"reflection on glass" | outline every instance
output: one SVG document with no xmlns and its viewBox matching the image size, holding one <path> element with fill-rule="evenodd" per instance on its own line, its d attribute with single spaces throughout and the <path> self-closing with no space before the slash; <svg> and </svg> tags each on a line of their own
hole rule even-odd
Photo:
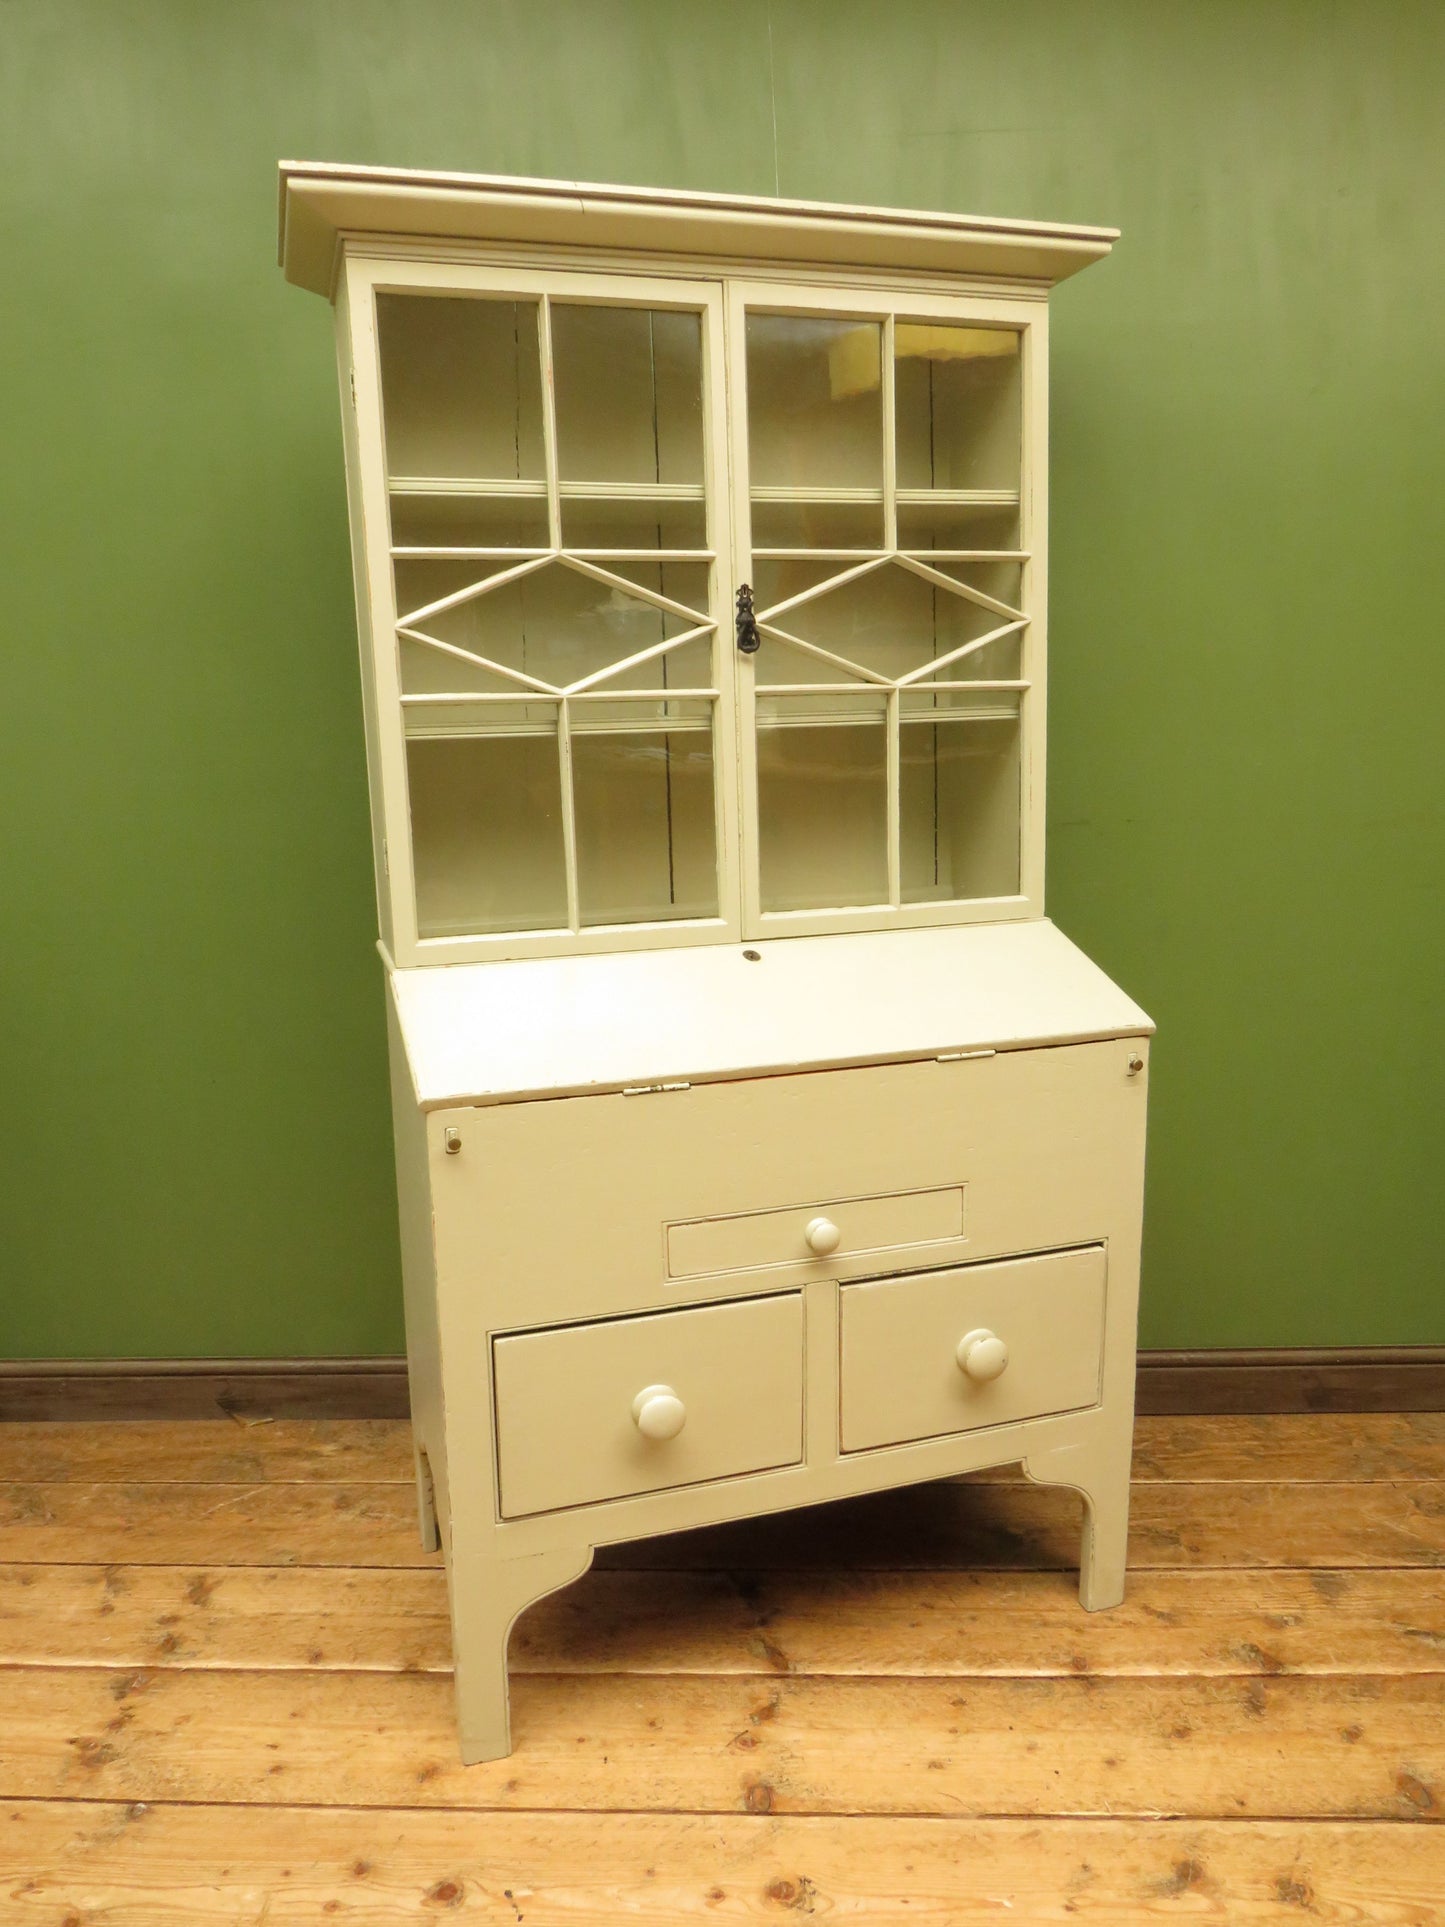
<svg viewBox="0 0 1445 1927">
<path fill-rule="evenodd" d="M 900 491 L 915 489 L 1019 490 L 1022 423 L 1020 335 L 1014 330 L 903 321 L 895 325 L 897 485 Z"/>
<path fill-rule="evenodd" d="M 940 699 L 947 704 L 971 702 L 971 715 L 916 709 L 907 699 L 900 720 L 900 866 L 903 903 L 923 903 L 1016 895 L 1020 887 L 1020 734 L 1016 698 L 983 696 Z"/>
<path fill-rule="evenodd" d="M 748 312 L 746 330 L 750 486 L 754 488 L 782 487 L 882 489 L 881 325 L 876 322 Z"/>
<path fill-rule="evenodd" d="M 556 705 L 531 704 L 494 709 L 495 722 L 507 724 L 467 731 L 467 720 L 439 706 L 416 725 L 427 733 L 408 735 L 407 758 L 418 929 L 422 938 L 567 927 L 567 907 Z"/>
<path fill-rule="evenodd" d="M 874 502 L 799 501 L 772 499 L 754 492 L 751 502 L 751 538 L 754 549 L 778 548 L 879 550 L 883 544 L 883 516 L 881 500 Z"/>
<path fill-rule="evenodd" d="M 544 480 L 537 303 L 454 296 L 377 294 L 377 312 L 387 464 L 389 475 Z"/>
<path fill-rule="evenodd" d="M 887 728 L 883 697 L 860 689 L 828 698 L 759 697 L 757 708 L 758 817 L 761 901 L 764 911 L 819 909 L 887 902 Z"/>
<path fill-rule="evenodd" d="M 669 703 L 664 718 L 651 713 L 654 705 L 573 704 L 571 731 L 580 915 L 585 925 L 717 916 L 718 906 L 711 706 L 706 703 Z"/>
<path fill-rule="evenodd" d="M 878 547 L 882 540 L 883 451 L 882 446 L 881 323 L 749 311 L 746 327 L 749 461 L 753 545 L 760 547 Z M 849 491 L 864 499 L 847 501 Z"/>
<path fill-rule="evenodd" d="M 509 566 L 502 562 L 402 559 L 395 564 L 398 609 L 403 617 L 455 593 L 466 598 L 415 622 L 420 632 L 561 689 L 698 625 L 694 617 L 664 610 L 619 586 L 602 582 L 562 563 L 548 564 L 493 588 L 482 587 L 487 577 Z M 626 565 L 639 585 L 653 587 L 689 608 L 706 607 L 707 564 L 696 563 Z M 682 644 L 675 664 L 670 651 L 624 672 L 622 686 L 672 686 L 682 673 L 703 679 L 687 686 L 711 686 L 706 642 L 700 655 L 695 645 Z M 447 687 L 471 688 L 465 681 Z"/>
</svg>

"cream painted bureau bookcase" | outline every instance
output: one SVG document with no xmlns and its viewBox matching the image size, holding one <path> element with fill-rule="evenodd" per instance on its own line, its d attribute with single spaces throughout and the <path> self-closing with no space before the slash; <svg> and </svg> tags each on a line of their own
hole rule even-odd
<svg viewBox="0 0 1445 1927">
<path fill-rule="evenodd" d="M 698 194 L 291 163 L 281 167 L 281 256 L 287 277 L 335 304 L 383 961 L 387 972 L 410 1376 L 423 1539 L 447 1558 L 462 1754 L 471 1762 L 509 1751 L 506 1641 L 520 1611 L 585 1572 L 595 1546 L 1014 1462 L 1084 1495 L 1082 1603 L 1096 1610 L 1123 1596 L 1150 1020 L 1043 917 L 1047 298 L 1052 285 L 1109 252 L 1112 231 Z"/>
</svg>

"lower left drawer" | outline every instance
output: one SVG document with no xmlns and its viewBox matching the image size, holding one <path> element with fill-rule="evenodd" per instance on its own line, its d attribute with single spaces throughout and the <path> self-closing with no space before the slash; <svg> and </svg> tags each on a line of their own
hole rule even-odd
<svg viewBox="0 0 1445 1927">
<path fill-rule="evenodd" d="M 799 1292 L 498 1337 L 492 1342 L 501 1516 L 513 1518 L 800 1463 L 803 1449 L 803 1301 Z"/>
</svg>

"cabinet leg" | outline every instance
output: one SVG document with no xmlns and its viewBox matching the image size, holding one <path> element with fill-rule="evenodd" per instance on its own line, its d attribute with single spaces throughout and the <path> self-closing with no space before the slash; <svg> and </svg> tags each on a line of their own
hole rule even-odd
<svg viewBox="0 0 1445 1927">
<path fill-rule="evenodd" d="M 1085 1501 L 1080 1576 L 1080 1602 L 1087 1611 L 1101 1611 L 1119 1604 L 1124 1597 L 1127 1545 L 1132 1434 L 1126 1431 L 1122 1447 L 1067 1445 L 1033 1453 L 1023 1462 L 1026 1475 L 1036 1483 L 1065 1485 L 1079 1491 Z"/>
<path fill-rule="evenodd" d="M 502 1758 L 511 1753 L 507 1651 L 511 1626 L 526 1608 L 580 1577 L 591 1566 L 592 1548 L 573 1546 L 509 1560 L 490 1557 L 457 1558 L 454 1550 L 449 1576 L 458 1729 L 462 1761 L 468 1765 Z"/>
<path fill-rule="evenodd" d="M 434 1484 L 427 1455 L 419 1444 L 414 1443 L 414 1460 L 420 1537 L 422 1549 L 427 1552 L 434 1552 L 440 1549 L 440 1536 Z"/>
</svg>

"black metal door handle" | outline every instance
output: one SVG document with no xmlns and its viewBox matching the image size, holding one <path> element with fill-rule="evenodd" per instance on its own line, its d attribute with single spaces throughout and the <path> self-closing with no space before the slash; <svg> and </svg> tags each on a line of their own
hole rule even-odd
<svg viewBox="0 0 1445 1927">
<path fill-rule="evenodd" d="M 744 583 L 738 589 L 736 601 L 736 637 L 738 650 L 746 655 L 755 653 L 760 649 L 761 637 L 754 614 L 753 593 L 750 584 Z"/>
</svg>

